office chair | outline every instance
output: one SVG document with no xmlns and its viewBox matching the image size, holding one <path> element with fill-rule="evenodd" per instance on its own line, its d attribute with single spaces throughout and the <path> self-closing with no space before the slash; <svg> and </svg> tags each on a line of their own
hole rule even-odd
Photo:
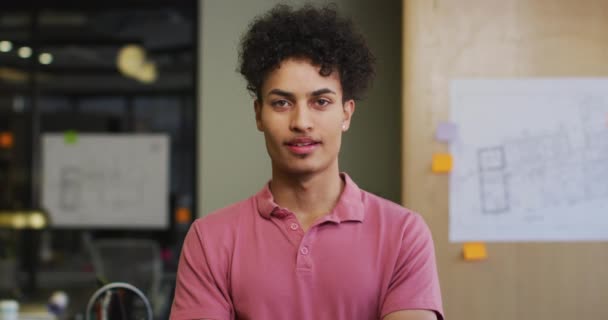
<svg viewBox="0 0 608 320">
<path fill-rule="evenodd" d="M 85 320 L 90 320 L 93 318 L 91 316 L 93 312 L 95 306 L 98 302 L 98 300 L 106 300 L 104 296 L 105 294 L 106 298 L 114 290 L 127 290 L 131 293 L 135 294 L 142 302 L 145 306 L 146 314 L 145 320 L 153 320 L 153 315 L 151 307 L 149 302 L 147 298 L 140 290 L 133 286 L 127 283 L 117 282 L 106 284 L 106 285 L 96 291 L 90 298 L 87 304 L 85 315 Z M 109 319 L 107 309 L 104 308 L 104 310 L 100 312 L 102 319 Z"/>
<path fill-rule="evenodd" d="M 91 242 L 90 249 L 93 266 L 98 278 L 102 279 L 104 283 L 117 282 L 122 282 L 130 284 L 142 291 L 149 299 L 154 309 L 157 310 L 162 299 L 160 289 L 162 277 L 162 264 L 160 254 L 160 247 L 156 241 L 144 239 L 99 239 Z"/>
</svg>

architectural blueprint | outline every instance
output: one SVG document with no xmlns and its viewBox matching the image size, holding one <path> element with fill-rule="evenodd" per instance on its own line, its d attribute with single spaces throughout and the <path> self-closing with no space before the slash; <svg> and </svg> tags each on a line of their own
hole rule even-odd
<svg viewBox="0 0 608 320">
<path fill-rule="evenodd" d="M 450 177 L 450 241 L 608 241 L 608 79 L 562 79 L 493 80 L 489 79 L 453 80 L 450 92 L 450 118 L 459 128 L 459 138 L 449 146 L 454 159 L 454 168 Z"/>
</svg>

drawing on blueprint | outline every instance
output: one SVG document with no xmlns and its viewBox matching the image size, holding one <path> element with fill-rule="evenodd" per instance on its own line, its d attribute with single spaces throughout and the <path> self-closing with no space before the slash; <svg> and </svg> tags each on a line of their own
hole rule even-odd
<svg viewBox="0 0 608 320">
<path fill-rule="evenodd" d="M 608 80 L 569 79 L 539 80 L 457 80 L 453 85 L 451 96 L 451 118 L 461 129 L 460 139 L 451 146 L 455 166 L 450 179 L 450 241 L 545 241 L 608 240 Z"/>
</svg>

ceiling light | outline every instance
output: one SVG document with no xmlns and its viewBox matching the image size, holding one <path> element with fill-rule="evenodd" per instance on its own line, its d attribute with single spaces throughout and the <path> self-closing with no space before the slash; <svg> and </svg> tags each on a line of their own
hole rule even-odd
<svg viewBox="0 0 608 320">
<path fill-rule="evenodd" d="M 146 55 L 145 51 L 141 46 L 137 45 L 130 44 L 125 46 L 120 49 L 117 58 L 117 66 L 120 72 L 127 76 L 136 77 L 146 60 Z"/>
<path fill-rule="evenodd" d="M 26 59 L 31 57 L 32 53 L 32 49 L 29 47 L 25 46 L 18 49 L 18 55 L 22 58 Z"/>
<path fill-rule="evenodd" d="M 9 52 L 11 51 L 13 46 L 12 42 L 8 41 L 0 41 L 0 52 Z"/>
<path fill-rule="evenodd" d="M 152 83 L 156 81 L 158 76 L 156 64 L 152 62 L 145 62 L 141 67 L 135 77 L 138 80 L 144 83 L 148 84 Z"/>
<path fill-rule="evenodd" d="M 39 62 L 42 64 L 47 65 L 53 62 L 53 58 L 52 54 L 48 53 L 41 53 L 39 56 Z"/>
</svg>

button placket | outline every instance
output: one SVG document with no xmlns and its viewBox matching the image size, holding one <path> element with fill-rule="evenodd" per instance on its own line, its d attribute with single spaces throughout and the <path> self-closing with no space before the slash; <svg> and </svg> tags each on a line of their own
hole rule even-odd
<svg viewBox="0 0 608 320">
<path fill-rule="evenodd" d="M 284 209 L 277 208 L 273 213 L 273 217 L 272 222 L 280 229 L 282 234 L 287 238 L 290 243 L 294 246 L 295 250 L 298 250 L 302 240 L 303 234 L 295 216 L 288 210 Z M 294 223 L 297 228 L 293 230 L 292 226 Z"/>
<path fill-rule="evenodd" d="M 300 242 L 301 241 L 303 236 L 304 236 L 304 232 L 299 223 L 296 217 L 292 214 L 288 218 L 284 220 L 284 226 L 286 231 L 290 234 L 297 235 L 298 239 L 299 238 L 298 242 Z"/>
<path fill-rule="evenodd" d="M 299 244 L 298 248 L 296 252 L 297 266 L 298 270 L 303 271 L 311 271 L 313 268 L 313 248 L 316 236 L 317 228 L 314 226 L 304 234 Z"/>
<path fill-rule="evenodd" d="M 312 259 L 309 245 L 302 244 L 299 249 L 298 251 L 297 258 L 297 266 L 298 270 L 302 271 L 305 270 L 311 270 L 312 268 Z"/>
</svg>

